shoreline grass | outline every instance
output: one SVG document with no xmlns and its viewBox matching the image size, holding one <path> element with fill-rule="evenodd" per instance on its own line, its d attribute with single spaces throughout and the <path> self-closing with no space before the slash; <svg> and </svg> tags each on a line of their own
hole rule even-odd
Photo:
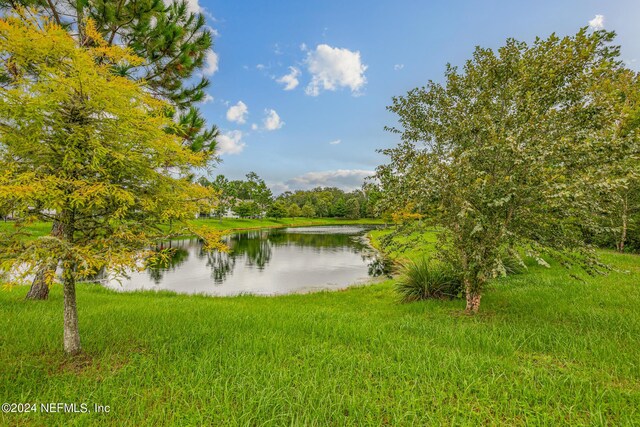
<svg viewBox="0 0 640 427">
<path fill-rule="evenodd" d="M 224 218 L 220 221 L 219 219 L 210 218 L 206 219 L 195 219 L 188 222 L 195 226 L 206 226 L 218 231 L 231 232 L 277 228 L 331 225 L 385 225 L 384 221 L 380 219 L 370 218 L 353 219 L 339 218 L 288 218 L 274 219 L 270 218 L 260 219 Z M 35 238 L 47 235 L 51 232 L 51 222 L 35 222 L 24 228 L 31 234 L 30 238 Z M 5 222 L 0 222 L 0 232 L 9 230 L 16 224 L 10 220 Z"/>
</svg>

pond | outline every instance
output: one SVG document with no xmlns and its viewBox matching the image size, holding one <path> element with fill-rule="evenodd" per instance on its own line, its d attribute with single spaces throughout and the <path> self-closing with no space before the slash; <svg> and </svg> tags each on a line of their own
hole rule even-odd
<svg viewBox="0 0 640 427">
<path fill-rule="evenodd" d="M 375 250 L 368 245 L 365 235 L 373 226 L 319 226 L 239 232 L 224 237 L 230 249 L 229 253 L 203 251 L 199 239 L 185 239 L 170 241 L 171 248 L 176 249 L 171 260 L 163 265 L 156 266 L 145 271 L 132 273 L 129 279 L 108 282 L 106 286 L 119 291 L 148 290 L 168 290 L 188 294 L 203 294 L 219 296 L 229 296 L 242 294 L 269 295 L 340 289 L 353 285 L 364 283 L 385 272 L 384 266 Z"/>
</svg>

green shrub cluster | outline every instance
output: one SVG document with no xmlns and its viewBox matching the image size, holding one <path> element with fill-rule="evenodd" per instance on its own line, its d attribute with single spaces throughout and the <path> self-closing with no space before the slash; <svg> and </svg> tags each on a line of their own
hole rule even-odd
<svg viewBox="0 0 640 427">
<path fill-rule="evenodd" d="M 452 266 L 423 257 L 415 261 L 411 261 L 403 265 L 400 277 L 396 285 L 396 290 L 400 296 L 402 302 L 411 302 L 429 299 L 452 299 L 464 296 L 464 285 L 459 270 Z M 526 268 L 519 260 L 513 257 L 506 257 L 501 261 L 505 274 L 509 276 L 523 273 Z"/>
<path fill-rule="evenodd" d="M 401 275 L 396 285 L 396 289 L 400 296 L 402 302 L 410 302 L 428 299 L 443 299 L 460 297 L 463 292 L 463 284 L 460 276 L 453 267 L 443 264 L 431 261 L 427 258 L 423 258 L 408 263 L 403 266 Z"/>
</svg>

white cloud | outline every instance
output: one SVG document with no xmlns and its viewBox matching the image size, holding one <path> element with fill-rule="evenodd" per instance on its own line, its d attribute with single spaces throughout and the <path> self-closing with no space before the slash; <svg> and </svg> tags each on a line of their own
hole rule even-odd
<svg viewBox="0 0 640 427">
<path fill-rule="evenodd" d="M 255 131 L 258 130 L 258 125 L 254 123 L 251 125 L 251 129 Z"/>
<path fill-rule="evenodd" d="M 331 141 L 328 143 L 331 145 L 337 145 L 341 143 L 342 141 L 339 139 Z"/>
<path fill-rule="evenodd" d="M 228 154 L 238 154 L 242 152 L 246 144 L 242 140 L 243 135 L 241 131 L 236 130 L 227 132 L 217 137 L 217 145 L 218 149 L 217 154 L 221 155 Z"/>
<path fill-rule="evenodd" d="M 375 172 L 371 170 L 349 169 L 341 169 L 339 170 L 309 172 L 289 180 L 284 185 L 288 189 L 311 189 L 319 186 L 326 187 L 338 187 L 348 192 L 361 187 L 366 177 L 372 176 Z"/>
<path fill-rule="evenodd" d="M 304 52 L 308 51 L 308 47 L 307 47 L 306 43 L 302 42 L 300 46 L 300 50 Z"/>
<path fill-rule="evenodd" d="M 204 13 L 204 10 L 199 3 L 199 0 L 186 0 L 186 3 L 188 12 L 193 13 Z M 164 0 L 164 5 L 169 6 L 176 2 L 175 0 Z"/>
<path fill-rule="evenodd" d="M 368 67 L 361 62 L 360 52 L 346 49 L 332 47 L 326 44 L 319 44 L 314 51 L 309 51 L 305 62 L 312 77 L 311 81 L 304 91 L 311 96 L 318 96 L 321 90 L 328 90 L 333 91 L 343 87 L 349 87 L 354 94 L 359 94 L 360 89 L 362 89 L 366 83 L 366 78 L 364 73 Z"/>
<path fill-rule="evenodd" d="M 295 67 L 289 67 L 290 72 L 276 80 L 277 82 L 285 85 L 284 90 L 287 91 L 295 89 L 298 86 L 299 82 L 298 78 L 301 74 L 300 70 Z"/>
<path fill-rule="evenodd" d="M 262 70 L 266 68 L 265 65 L 260 63 L 261 64 L 257 64 L 256 67 L 258 70 Z"/>
<path fill-rule="evenodd" d="M 272 182 L 267 182 L 268 187 L 272 190 L 272 193 L 276 196 L 290 190 L 290 189 L 287 184 L 281 182 L 271 183 Z"/>
<path fill-rule="evenodd" d="M 593 19 L 589 21 L 589 27 L 596 30 L 604 29 L 604 25 L 605 17 L 602 15 L 597 14 Z"/>
<path fill-rule="evenodd" d="M 202 13 L 203 9 L 200 5 L 198 0 L 186 0 L 187 8 L 191 13 Z"/>
<path fill-rule="evenodd" d="M 210 76 L 214 74 L 218 71 L 218 55 L 212 50 L 208 50 L 205 55 L 205 63 L 202 73 L 207 76 Z"/>
<path fill-rule="evenodd" d="M 214 101 L 214 97 L 207 93 L 205 93 L 203 100 L 201 101 L 203 105 L 204 104 L 210 103 Z"/>
<path fill-rule="evenodd" d="M 218 30 L 210 26 L 206 25 L 205 27 L 208 29 L 213 37 L 216 38 L 220 36 L 220 34 Z"/>
<path fill-rule="evenodd" d="M 266 109 L 265 112 L 266 116 L 264 120 L 263 119 L 264 128 L 269 131 L 280 129 L 284 124 L 284 123 L 280 118 L 276 111 L 272 109 Z"/>
<path fill-rule="evenodd" d="M 244 124 L 246 121 L 246 117 L 248 113 L 248 109 L 247 105 L 240 101 L 235 105 L 231 106 L 227 111 L 226 116 L 227 120 L 240 124 Z"/>
<path fill-rule="evenodd" d="M 394 66 L 394 70 L 398 71 L 403 69 L 404 68 L 404 64 L 395 64 Z"/>
</svg>

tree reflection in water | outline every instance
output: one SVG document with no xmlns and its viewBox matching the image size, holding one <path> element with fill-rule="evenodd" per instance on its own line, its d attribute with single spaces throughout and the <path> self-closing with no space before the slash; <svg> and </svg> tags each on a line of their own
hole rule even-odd
<svg viewBox="0 0 640 427">
<path fill-rule="evenodd" d="M 138 274 L 146 275 L 147 283 L 181 292 L 202 292 L 222 295 L 242 293 L 244 289 L 250 292 L 270 294 L 295 290 L 298 284 L 301 290 L 308 287 L 346 285 L 362 279 L 362 274 L 372 276 L 388 275 L 390 271 L 388 261 L 379 257 L 378 253 L 368 244 L 365 233 L 368 227 L 339 226 L 335 227 L 313 227 L 248 231 L 231 234 L 224 238 L 230 252 L 207 252 L 202 249 L 202 242 L 195 238 L 176 240 L 162 244 L 156 250 L 169 250 L 169 256 L 147 267 L 146 273 L 133 273 L 128 285 L 135 289 L 144 287 L 146 283 L 135 276 Z M 216 291 L 206 287 L 215 285 Z M 267 268 L 271 263 L 274 268 Z"/>
<path fill-rule="evenodd" d="M 291 229 L 287 230 L 274 230 L 268 235 L 269 242 L 276 246 L 288 246 L 311 247 L 319 250 L 324 248 L 349 247 L 355 252 L 360 252 L 366 245 L 356 236 L 348 234 L 314 233 Z"/>
<path fill-rule="evenodd" d="M 230 248 L 232 256 L 246 255 L 246 265 L 251 267 L 255 266 L 262 271 L 271 259 L 272 251 L 270 241 L 270 233 L 267 231 L 254 231 L 250 232 L 232 235 L 228 244 Z"/>
<path fill-rule="evenodd" d="M 235 266 L 235 256 L 229 253 L 215 251 L 211 252 L 200 250 L 197 256 L 201 259 L 206 259 L 206 266 L 211 269 L 211 277 L 216 285 L 221 285 L 225 280 L 232 273 Z"/>
<path fill-rule="evenodd" d="M 268 265 L 272 257 L 273 247 L 292 246 L 314 248 L 318 251 L 329 248 L 349 248 L 351 253 L 362 253 L 368 247 L 359 237 L 348 234 L 336 234 L 322 233 L 318 234 L 301 232 L 293 230 L 261 230 L 233 234 L 226 237 L 225 242 L 229 248 L 229 252 L 212 252 L 198 251 L 198 258 L 206 260 L 206 264 L 211 270 L 211 276 L 216 284 L 221 284 L 232 274 L 238 259 L 244 257 L 246 267 L 255 267 L 261 271 Z M 381 264 L 379 260 L 375 271 L 379 272 Z M 367 254 L 367 260 L 372 257 Z M 378 275 L 382 273 L 371 274 Z"/>
<path fill-rule="evenodd" d="M 171 242 L 170 245 L 179 245 L 176 247 L 166 248 L 160 247 L 158 249 L 167 251 L 168 255 L 167 257 L 159 259 L 147 266 L 147 271 L 150 277 L 156 284 L 160 284 L 166 272 L 173 271 L 186 262 L 189 256 L 189 251 L 181 246 L 182 241 L 178 242 Z"/>
<path fill-rule="evenodd" d="M 198 252 L 199 259 L 205 259 L 207 267 L 211 268 L 211 275 L 215 284 L 219 285 L 223 283 L 227 277 L 231 275 L 236 265 L 237 259 L 244 256 L 246 261 L 246 265 L 250 267 L 256 267 L 262 271 L 270 261 L 272 253 L 271 247 L 267 238 L 268 232 L 264 231 L 249 232 L 234 234 L 226 237 L 225 242 L 229 248 L 229 252 L 207 252 L 200 249 Z"/>
</svg>

